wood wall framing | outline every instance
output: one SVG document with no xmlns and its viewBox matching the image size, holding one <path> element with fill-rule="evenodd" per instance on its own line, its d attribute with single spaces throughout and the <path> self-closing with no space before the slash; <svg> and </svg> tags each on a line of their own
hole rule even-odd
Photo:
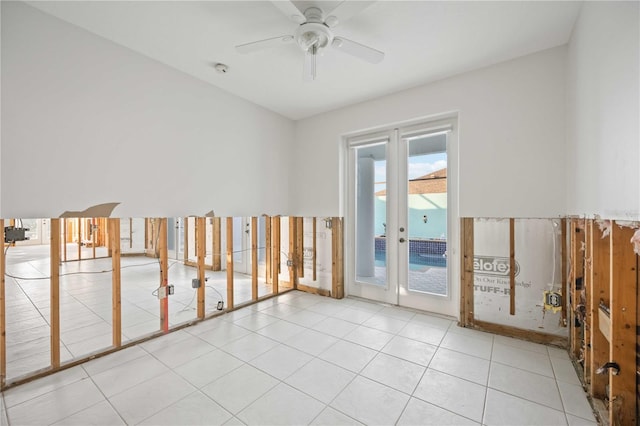
<svg viewBox="0 0 640 426">
<path fill-rule="evenodd" d="M 567 339 L 561 336 L 512 326 L 505 324 L 494 323 L 477 319 L 475 313 L 475 306 L 477 302 L 474 294 L 475 277 L 474 279 L 475 241 L 474 218 L 460 218 L 460 225 L 461 278 L 460 287 L 460 317 L 459 326 L 476 329 L 502 335 L 531 341 L 536 343 L 556 345 L 562 347 L 566 347 Z M 516 261 L 515 244 L 517 236 L 515 230 L 515 219 L 510 217 L 508 238 L 509 268 L 508 280 L 509 288 L 509 315 L 513 316 L 518 314 L 515 309 L 517 297 L 515 278 L 515 266 Z"/>
<path fill-rule="evenodd" d="M 638 360 L 637 356 L 638 334 L 638 257 L 634 252 L 630 240 L 639 224 L 634 223 L 619 223 L 612 221 L 573 218 L 570 222 L 570 260 L 571 266 L 569 289 L 572 302 L 570 316 L 571 355 L 578 370 L 582 375 L 587 392 L 596 402 L 595 407 L 605 407 L 598 413 L 602 424 L 627 426 L 638 424 Z"/>
<path fill-rule="evenodd" d="M 638 424 L 638 406 L 640 398 L 640 370 L 639 311 L 640 299 L 638 295 L 639 271 L 639 257 L 634 252 L 630 241 L 640 224 L 580 218 L 561 219 L 561 251 L 563 308 L 561 319 L 568 327 L 567 338 L 514 328 L 507 325 L 489 323 L 476 319 L 474 315 L 474 272 L 473 268 L 474 252 L 474 218 L 460 218 L 461 244 L 461 276 L 460 325 L 541 343 L 568 346 L 569 353 L 588 393 L 595 402 L 593 406 L 605 408 L 598 414 L 602 424 L 626 426 Z M 513 218 L 510 222 L 510 264 L 513 265 Z M 513 284 L 512 273 L 509 284 Z"/>
<path fill-rule="evenodd" d="M 129 217 L 129 239 L 121 235 L 121 218 L 51 219 L 49 257 L 56 260 L 50 263 L 50 277 L 49 350 L 50 359 L 48 367 L 7 381 L 6 332 L 5 251 L 0 252 L 0 374 L 0 391 L 113 352 L 161 335 L 266 299 L 295 288 L 308 292 L 336 298 L 344 297 L 343 260 L 343 218 L 330 218 L 326 227 L 330 232 L 331 268 L 330 282 L 324 283 L 331 288 L 313 287 L 318 275 L 316 268 L 317 258 L 316 217 L 306 232 L 313 232 L 313 238 L 307 241 L 309 253 L 313 253 L 312 265 L 308 264 L 306 285 L 299 284 L 299 279 L 305 277 L 304 253 L 305 235 L 304 217 L 287 217 L 289 227 L 288 241 L 281 241 L 281 216 L 264 216 L 264 220 L 257 217 L 250 218 L 250 252 L 247 257 L 251 261 L 251 300 L 238 305 L 234 299 L 234 277 L 233 248 L 233 218 L 226 218 L 224 232 L 220 233 L 223 222 L 222 218 L 197 217 L 189 230 L 185 222 L 185 232 L 195 233 L 196 275 L 202 285 L 196 290 L 195 318 L 176 325 L 169 321 L 170 307 L 168 294 L 171 283 L 169 279 L 168 218 L 144 218 L 144 253 L 137 254 L 157 259 L 160 271 L 154 297 L 158 297 L 159 325 L 157 331 L 123 342 L 123 316 L 122 255 L 121 238 L 125 248 L 132 248 L 132 221 Z M 69 360 L 61 355 L 61 275 L 61 262 L 65 261 L 66 246 L 70 239 L 73 245 L 79 240 L 96 247 L 107 246 L 110 259 L 110 270 L 101 271 L 111 274 L 110 297 L 104 300 L 111 312 L 111 340 L 108 346 Z M 206 314 L 205 281 L 205 269 L 226 269 L 227 283 L 226 305 L 224 310 Z M 289 282 L 278 280 L 282 271 L 281 244 L 289 244 L 288 258 L 293 261 L 289 269 Z M 89 266 L 96 256 L 86 250 L 78 252 L 78 259 Z M 271 285 L 271 294 L 259 295 L 259 283 Z M 225 257 L 226 265 L 221 262 L 222 241 L 221 235 L 226 238 Z M 212 265 L 205 265 L 208 247 L 212 252 Z M 212 227 L 212 241 L 207 238 L 207 220 Z M 264 262 L 262 269 L 258 268 L 259 250 L 264 250 L 259 259 Z M 0 232 L 4 232 L 4 220 L 0 220 Z M 258 240 L 259 233 L 264 232 L 263 241 Z M 177 261 L 189 264 L 185 258 Z M 265 230 L 259 230 L 263 223 Z"/>
<path fill-rule="evenodd" d="M 122 342 L 122 329 L 121 322 L 122 318 L 121 311 L 121 280 L 120 235 L 120 219 L 108 219 L 109 228 L 110 244 L 112 259 L 112 340 L 114 347 L 120 347 Z"/>
<path fill-rule="evenodd" d="M 316 217 L 306 229 L 313 237 L 307 241 L 308 255 L 312 256 L 312 264 L 308 264 L 305 281 L 304 256 L 305 244 L 304 217 L 288 217 L 288 241 L 281 241 L 281 216 L 263 216 L 250 218 L 250 302 L 234 304 L 234 258 L 233 218 L 196 218 L 194 224 L 197 276 L 201 284 L 196 293 L 196 317 L 187 323 L 176 326 L 170 325 L 168 297 L 159 297 L 160 331 L 122 344 L 122 308 L 120 219 L 95 218 L 88 220 L 51 219 L 50 258 L 57 260 L 50 262 L 50 367 L 7 383 L 6 332 L 5 251 L 0 252 L 0 390 L 29 380 L 129 346 L 145 339 L 175 330 L 293 289 L 339 298 L 345 295 L 343 255 L 344 221 L 339 217 L 321 219 L 331 237 L 331 277 L 325 288 L 308 284 L 317 280 Z M 634 253 L 630 240 L 638 224 L 621 223 L 573 218 L 561 220 L 561 249 L 557 255 L 561 258 L 563 306 L 561 320 L 567 327 L 567 338 L 480 320 L 475 315 L 474 282 L 474 218 L 460 218 L 460 325 L 541 343 L 567 347 L 589 394 L 595 400 L 603 401 L 604 411 L 599 415 L 603 423 L 625 426 L 637 424 L 638 390 L 638 304 L 638 256 Z M 83 226 L 103 228 L 111 258 L 111 287 L 112 345 L 82 358 L 62 362 L 60 352 L 60 259 L 64 260 L 67 237 L 83 222 Z M 166 218 L 145 219 L 145 255 L 157 258 L 161 269 L 157 292 L 167 292 L 169 267 Z M 216 270 L 226 269 L 227 290 L 225 311 L 206 314 L 205 273 L 206 268 Z M 509 279 L 509 310 L 511 315 L 518 315 L 514 276 L 510 270 Z M 516 259 L 514 219 L 510 219 L 509 263 L 512 269 Z M 282 271 L 281 244 L 285 244 L 284 250 L 291 262 Z M 260 283 L 272 286 L 270 294 L 259 296 Z M 224 265 L 220 260 L 222 252 L 221 230 L 224 223 L 225 229 Z M 264 268 L 258 269 L 258 250 L 264 250 Z M 102 240 L 100 234 L 95 229 L 92 238 L 96 245 Z M 206 265 L 207 247 L 212 251 L 212 265 Z M 206 229 L 210 219 L 212 241 L 208 241 Z M 263 241 L 258 241 L 259 226 L 264 225 Z M 281 273 L 289 275 L 289 282 L 280 281 Z M 0 232 L 4 232 L 5 221 L 0 219 Z M 600 227 L 603 223 L 610 233 L 603 233 Z"/>
<path fill-rule="evenodd" d="M 4 242 L 5 238 L 4 233 L 4 220 L 0 219 L 0 237 L 3 242 L 2 250 L 0 250 L 0 389 L 4 388 L 6 381 L 7 366 L 6 351 L 6 309 L 5 272 L 5 246 Z"/>
<path fill-rule="evenodd" d="M 59 274 L 60 266 L 58 260 L 60 256 L 60 219 L 51 219 L 50 225 L 51 229 L 50 256 L 50 292 L 50 324 L 51 328 L 50 335 L 50 344 L 51 366 L 54 370 L 60 368 L 60 297 Z"/>
</svg>

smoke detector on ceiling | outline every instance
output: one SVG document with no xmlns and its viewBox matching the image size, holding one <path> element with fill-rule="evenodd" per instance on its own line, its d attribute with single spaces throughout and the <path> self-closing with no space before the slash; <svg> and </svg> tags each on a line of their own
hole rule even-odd
<svg viewBox="0 0 640 426">
<path fill-rule="evenodd" d="M 228 67 L 227 65 L 220 63 L 216 63 L 214 66 L 215 70 L 219 73 L 223 74 L 227 73 L 229 68 Z"/>
</svg>

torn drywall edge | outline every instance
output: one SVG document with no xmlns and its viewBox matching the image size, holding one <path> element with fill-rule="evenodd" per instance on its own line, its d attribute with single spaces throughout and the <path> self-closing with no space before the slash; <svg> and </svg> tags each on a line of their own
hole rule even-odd
<svg viewBox="0 0 640 426">
<path fill-rule="evenodd" d="M 610 235 L 611 232 L 612 222 L 611 220 L 601 220 L 597 219 L 596 222 L 602 234 L 601 238 L 603 239 Z"/>
<path fill-rule="evenodd" d="M 638 255 L 640 255 L 640 229 L 637 229 L 632 237 L 630 241 L 634 247 L 634 252 Z"/>
<path fill-rule="evenodd" d="M 61 218 L 89 218 L 106 217 L 110 217 L 113 211 L 120 203 L 118 201 L 113 203 L 107 203 L 95 205 L 88 208 L 82 211 L 66 211 L 59 216 Z"/>
</svg>

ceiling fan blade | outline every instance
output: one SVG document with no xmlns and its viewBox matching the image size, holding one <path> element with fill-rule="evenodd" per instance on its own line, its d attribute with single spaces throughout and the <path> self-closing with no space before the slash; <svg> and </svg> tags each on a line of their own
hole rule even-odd
<svg viewBox="0 0 640 426">
<path fill-rule="evenodd" d="M 315 51 L 313 45 L 310 49 L 305 52 L 303 71 L 303 79 L 306 81 L 311 81 L 315 80 L 316 76 L 316 63 L 317 55 Z"/>
<path fill-rule="evenodd" d="M 236 50 L 240 53 L 245 54 L 250 53 L 261 50 L 277 47 L 293 42 L 294 37 L 290 35 L 281 36 L 258 41 L 248 43 L 236 46 Z"/>
<path fill-rule="evenodd" d="M 294 22 L 298 24 L 303 24 L 306 20 L 304 15 L 291 1 L 287 0 L 272 0 L 273 5 L 279 9 L 287 18 Z"/>
<path fill-rule="evenodd" d="M 332 47 L 370 63 L 377 64 L 383 60 L 385 55 L 383 52 L 342 37 L 335 37 L 332 43 Z"/>
<path fill-rule="evenodd" d="M 346 21 L 355 15 L 361 12 L 376 1 L 362 1 L 346 0 L 341 2 L 338 6 L 329 13 L 327 15 L 325 22 L 329 27 L 333 27 L 341 23 Z"/>
</svg>

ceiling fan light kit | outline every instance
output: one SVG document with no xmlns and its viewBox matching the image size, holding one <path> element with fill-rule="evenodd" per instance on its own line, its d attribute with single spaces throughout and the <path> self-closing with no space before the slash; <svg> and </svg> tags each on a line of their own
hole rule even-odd
<svg viewBox="0 0 640 426">
<path fill-rule="evenodd" d="M 325 18 L 322 9 L 315 7 L 308 7 L 302 15 L 291 1 L 273 1 L 274 5 L 279 9 L 292 21 L 299 24 L 293 35 L 285 35 L 235 46 L 239 53 L 246 54 L 295 42 L 305 54 L 303 71 L 305 80 L 315 80 L 316 74 L 316 57 L 329 47 L 339 50 L 365 61 L 374 64 L 380 63 L 384 58 L 384 53 L 380 51 L 356 42 L 340 37 L 334 37 L 331 28 L 346 20 L 372 3 L 371 1 L 355 2 L 343 2 Z"/>
</svg>

